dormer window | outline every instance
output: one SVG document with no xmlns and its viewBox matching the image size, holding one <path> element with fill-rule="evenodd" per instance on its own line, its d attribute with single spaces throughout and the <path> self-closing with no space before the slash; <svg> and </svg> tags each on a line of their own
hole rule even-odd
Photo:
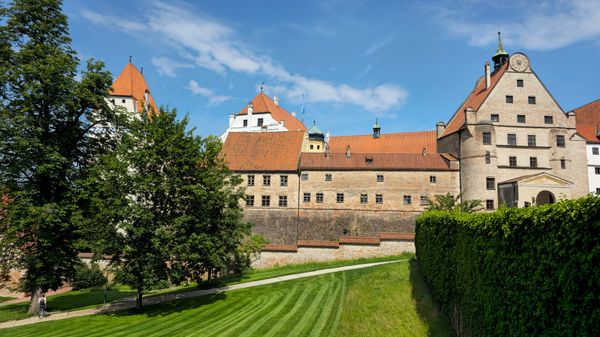
<svg viewBox="0 0 600 337">
<path fill-rule="evenodd" d="M 263 126 L 264 120 L 263 118 L 258 118 L 257 122 L 257 126 Z"/>
<path fill-rule="evenodd" d="M 249 120 L 245 119 L 243 121 L 243 127 L 247 127 L 248 125 L 248 121 Z"/>
</svg>

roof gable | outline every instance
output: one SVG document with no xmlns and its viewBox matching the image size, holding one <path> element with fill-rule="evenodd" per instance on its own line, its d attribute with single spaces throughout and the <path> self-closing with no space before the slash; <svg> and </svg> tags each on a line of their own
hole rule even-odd
<svg viewBox="0 0 600 337">
<path fill-rule="evenodd" d="M 436 136 L 435 131 L 420 131 L 418 132 L 410 132 L 382 134 L 377 139 L 370 135 L 338 136 L 330 137 L 327 150 L 331 153 L 345 153 L 348 145 L 352 153 L 417 153 L 421 154 L 424 148 L 427 153 L 436 153 Z"/>
<path fill-rule="evenodd" d="M 270 113 L 275 120 L 279 122 L 284 120 L 284 127 L 291 131 L 300 130 L 305 131 L 306 129 L 303 123 L 268 97 L 267 95 L 261 92 L 250 102 L 253 106 L 253 113 Z M 247 115 L 248 108 L 244 106 L 238 114 L 239 115 Z"/>
<path fill-rule="evenodd" d="M 143 111 L 143 103 L 147 92 L 148 96 L 148 104 L 153 108 L 154 112 L 158 112 L 157 108 L 146 81 L 143 75 L 132 63 L 128 63 L 113 83 L 110 93 L 113 96 L 119 96 L 132 97 L 138 103 L 138 111 Z"/>
<path fill-rule="evenodd" d="M 577 108 L 574 111 L 576 115 L 576 124 L 577 132 L 582 136 L 589 142 L 600 142 L 600 137 L 598 137 L 600 133 L 600 99 L 597 100 Z"/>
<path fill-rule="evenodd" d="M 499 183 L 500 184 L 504 184 L 517 182 L 520 185 L 543 185 L 547 186 L 551 185 L 558 186 L 563 186 L 572 185 L 573 183 L 569 181 L 554 175 L 544 172 L 535 174 L 522 176 Z"/>
</svg>

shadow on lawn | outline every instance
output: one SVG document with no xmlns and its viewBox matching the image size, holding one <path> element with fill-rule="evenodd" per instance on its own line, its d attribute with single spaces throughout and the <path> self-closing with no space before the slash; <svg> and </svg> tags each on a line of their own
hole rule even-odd
<svg viewBox="0 0 600 337">
<path fill-rule="evenodd" d="M 124 316 L 137 315 L 139 314 L 151 317 L 165 316 L 174 313 L 181 312 L 186 310 L 193 309 L 203 306 L 212 304 L 226 299 L 227 295 L 224 293 L 218 293 L 198 297 L 178 299 L 150 305 L 145 305 L 142 312 L 137 311 L 135 308 L 121 310 L 113 312 L 104 313 L 103 315 L 115 317 Z"/>
<path fill-rule="evenodd" d="M 419 268 L 418 261 L 412 258 L 409 262 L 410 281 L 412 286 L 412 297 L 416 305 L 417 312 L 420 318 L 428 327 L 428 337 L 449 336 L 454 336 L 451 326 L 448 319 L 443 313 L 431 297 L 429 289 L 423 278 Z"/>
</svg>

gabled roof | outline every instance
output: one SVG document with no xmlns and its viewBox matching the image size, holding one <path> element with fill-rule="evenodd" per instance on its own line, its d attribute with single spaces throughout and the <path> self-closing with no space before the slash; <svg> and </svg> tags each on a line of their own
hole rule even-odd
<svg viewBox="0 0 600 337">
<path fill-rule="evenodd" d="M 253 106 L 253 113 L 270 113 L 275 120 L 279 122 L 284 120 L 284 126 L 290 131 L 301 130 L 305 131 L 306 129 L 303 123 L 287 111 L 278 105 L 265 94 L 261 92 L 250 102 Z M 247 106 L 243 107 L 238 115 L 247 115 Z"/>
<path fill-rule="evenodd" d="M 352 153 L 348 158 L 345 153 L 331 153 L 327 154 L 321 153 L 310 153 L 306 152 L 301 154 L 300 169 L 307 170 L 416 170 L 432 170 L 436 171 L 443 170 L 445 171 L 450 170 L 450 163 L 440 154 L 429 154 L 425 155 L 413 153 Z"/>
<path fill-rule="evenodd" d="M 409 132 L 382 134 L 377 139 L 370 135 L 340 136 L 331 137 L 328 144 L 330 153 L 345 153 L 348 144 L 352 153 L 421 153 L 424 147 L 427 153 L 436 153 L 436 135 L 435 131 L 420 131 L 416 132 Z"/>
<path fill-rule="evenodd" d="M 589 142 L 600 142 L 600 138 L 598 136 L 600 133 L 600 99 L 592 102 L 575 109 L 573 110 L 576 114 L 576 128 L 578 133 L 582 136 Z"/>
<path fill-rule="evenodd" d="M 508 67 L 508 63 L 501 66 L 498 70 L 491 74 L 490 88 L 486 89 L 486 82 L 485 77 L 482 77 L 478 80 L 474 89 L 448 122 L 445 131 L 439 136 L 442 138 L 458 131 L 464 126 L 466 121 L 465 110 L 467 108 L 472 108 L 475 112 L 479 109 L 485 100 L 487 98 L 506 71 Z"/>
<path fill-rule="evenodd" d="M 287 132 L 235 132 L 229 133 L 222 150 L 221 155 L 232 171 L 297 171 L 304 138 L 304 131 L 289 131 Z"/>
<path fill-rule="evenodd" d="M 515 182 L 519 183 L 523 183 L 532 182 L 542 178 L 560 185 L 572 185 L 573 183 L 569 181 L 554 175 L 550 174 L 546 172 L 542 172 L 540 173 L 526 175 L 511 179 L 498 183 L 499 185 L 504 184 L 515 183 Z"/>
<path fill-rule="evenodd" d="M 157 108 L 146 81 L 142 73 L 130 62 L 124 68 L 121 73 L 114 82 L 110 94 L 113 96 L 120 96 L 131 97 L 136 100 L 140 113 L 143 109 L 143 104 L 146 92 L 148 92 L 148 103 L 153 108 L 154 112 L 158 112 Z"/>
</svg>

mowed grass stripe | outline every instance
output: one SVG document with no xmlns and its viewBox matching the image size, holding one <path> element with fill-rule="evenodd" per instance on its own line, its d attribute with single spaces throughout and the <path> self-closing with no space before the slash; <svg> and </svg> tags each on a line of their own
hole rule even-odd
<svg viewBox="0 0 600 337">
<path fill-rule="evenodd" d="M 320 311 L 317 309 L 321 306 L 325 299 L 325 294 L 328 293 L 329 289 L 337 284 L 336 279 L 330 274 L 329 280 L 325 284 L 321 286 L 320 290 L 314 298 L 308 309 L 304 311 L 304 315 L 300 318 L 295 326 L 287 335 L 290 336 L 299 336 L 301 332 L 307 328 L 308 326 L 312 326 L 314 321 L 318 319 Z"/>
<path fill-rule="evenodd" d="M 315 325 L 312 326 L 310 336 L 321 336 L 321 332 L 325 326 L 334 309 L 334 305 L 338 297 L 342 296 L 342 290 L 346 287 L 342 284 L 345 282 L 345 278 L 343 275 L 346 273 L 341 273 L 343 278 L 341 283 L 335 287 L 335 291 L 327 300 L 322 310 L 318 320 Z M 338 306 L 337 310 L 342 310 Z"/>
<path fill-rule="evenodd" d="M 347 273 L 341 274 L 342 282 L 340 294 L 337 298 L 333 306 L 335 308 L 337 308 L 333 320 L 327 320 L 329 327 L 328 332 L 322 335 L 326 336 L 333 336 L 337 329 L 338 324 L 340 320 L 341 314 L 344 307 L 344 303 L 347 290 Z"/>
</svg>

